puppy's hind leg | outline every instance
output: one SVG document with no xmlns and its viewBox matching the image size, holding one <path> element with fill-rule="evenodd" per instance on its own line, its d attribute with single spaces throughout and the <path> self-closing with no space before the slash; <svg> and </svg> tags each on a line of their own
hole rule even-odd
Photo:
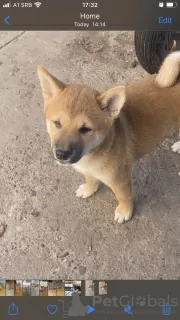
<svg viewBox="0 0 180 320">
<path fill-rule="evenodd" d="M 87 198 L 91 196 L 96 192 L 98 191 L 100 183 L 100 181 L 95 178 L 91 176 L 85 175 L 86 181 L 86 183 L 82 185 L 78 188 L 76 192 L 76 196 L 80 198 Z"/>
</svg>

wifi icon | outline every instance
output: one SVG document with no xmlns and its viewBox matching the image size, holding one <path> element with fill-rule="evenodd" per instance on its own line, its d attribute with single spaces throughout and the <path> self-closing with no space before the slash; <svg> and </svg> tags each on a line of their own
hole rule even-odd
<svg viewBox="0 0 180 320">
<path fill-rule="evenodd" d="M 34 4 L 38 9 L 40 7 L 42 3 L 40 2 L 35 2 Z"/>
</svg>

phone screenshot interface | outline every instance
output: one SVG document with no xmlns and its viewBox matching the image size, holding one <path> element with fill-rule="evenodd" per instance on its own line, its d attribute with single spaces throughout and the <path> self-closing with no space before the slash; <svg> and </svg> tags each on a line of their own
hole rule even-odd
<svg viewBox="0 0 180 320">
<path fill-rule="evenodd" d="M 180 68 L 180 2 L 137 0 L 94 0 L 88 2 L 84 0 L 0 0 L 0 197 L 0 313 L 2 319 L 58 319 L 76 317 L 80 319 L 125 319 L 129 317 L 136 319 L 161 319 L 165 316 L 174 319 L 180 319 L 180 247 L 179 243 L 180 225 Z"/>
</svg>

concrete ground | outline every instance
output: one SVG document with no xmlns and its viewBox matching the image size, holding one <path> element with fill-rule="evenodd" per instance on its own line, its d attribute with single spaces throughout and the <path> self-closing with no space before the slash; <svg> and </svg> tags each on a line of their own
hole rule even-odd
<svg viewBox="0 0 180 320">
<path fill-rule="evenodd" d="M 180 175 L 180 156 L 171 152 L 170 147 L 177 137 L 173 135 L 154 153 L 145 157 L 135 165 L 133 173 L 135 206 L 134 219 L 123 225 L 114 224 L 114 211 L 117 204 L 115 197 L 109 189 L 104 187 L 94 196 L 86 200 L 75 198 L 75 191 L 83 181 L 83 177 L 71 168 L 58 167 L 50 154 L 50 143 L 46 131 L 41 92 L 36 70 L 37 64 L 41 64 L 65 83 L 85 83 L 103 90 L 115 85 L 132 82 L 146 74 L 138 64 L 135 68 L 135 57 L 132 32 L 0 32 L 0 39 L 0 147 L 0 278 L 13 279 L 148 279 L 176 279 L 180 277 Z"/>
</svg>

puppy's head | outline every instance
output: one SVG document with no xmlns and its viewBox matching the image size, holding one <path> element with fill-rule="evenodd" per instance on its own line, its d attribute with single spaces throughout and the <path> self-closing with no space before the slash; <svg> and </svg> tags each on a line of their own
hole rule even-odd
<svg viewBox="0 0 180 320">
<path fill-rule="evenodd" d="M 41 84 L 48 132 L 50 136 L 54 158 L 62 164 L 75 163 L 79 161 L 84 155 L 101 145 L 111 131 L 115 119 L 119 116 L 121 108 L 123 107 L 126 98 L 125 91 L 125 87 L 116 87 L 102 94 L 91 88 L 84 86 L 77 85 L 67 86 L 48 73 L 45 69 L 40 66 L 38 68 L 38 73 Z"/>
</svg>

